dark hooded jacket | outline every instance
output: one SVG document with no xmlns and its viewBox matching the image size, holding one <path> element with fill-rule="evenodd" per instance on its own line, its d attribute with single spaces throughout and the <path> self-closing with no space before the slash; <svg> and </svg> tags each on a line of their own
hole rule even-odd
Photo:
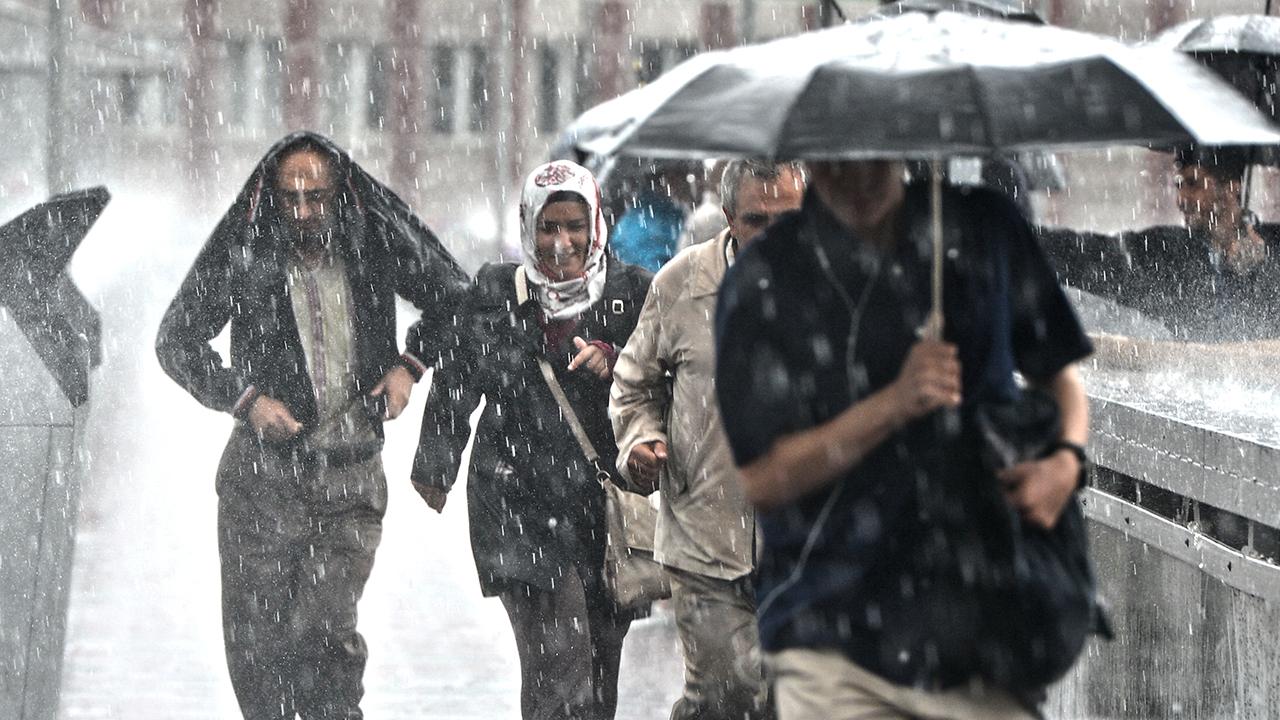
<svg viewBox="0 0 1280 720">
<path fill-rule="evenodd" d="M 433 337 L 447 321 L 448 304 L 442 300 L 456 287 L 464 287 L 468 278 L 441 243 L 398 196 L 366 172 L 331 141 L 313 133 L 299 132 L 284 137 L 267 152 L 203 247 L 161 322 L 156 347 L 160 364 L 173 379 L 206 406 L 220 411 L 243 412 L 247 396 L 266 395 L 283 402 L 304 428 L 301 438 L 314 428 L 318 412 L 285 276 L 291 251 L 273 191 L 279 161 L 287 151 L 306 145 L 325 151 L 334 161 L 338 226 L 332 246 L 344 258 L 352 299 L 357 391 L 367 394 L 390 368 L 402 363 L 418 378 L 435 351 Z M 397 348 L 395 294 L 411 301 L 423 314 L 409 331 L 404 356 Z M 230 367 L 208 343 L 231 322 Z M 379 411 L 369 402 L 371 416 Z"/>
<path fill-rule="evenodd" d="M 467 482 L 471 543 L 483 593 L 497 595 L 514 582 L 550 590 L 574 567 L 601 568 L 605 543 L 603 491 L 541 373 L 537 356 L 546 356 L 605 468 L 615 467 L 617 449 L 607 412 L 610 384 L 587 371 L 567 371 L 574 349 L 569 337 L 557 348 L 548 348 L 539 320 L 541 309 L 534 298 L 517 305 L 514 278 L 516 264 L 489 264 L 481 269 L 460 313 L 451 346 L 442 352 L 425 412 L 412 477 L 415 482 L 447 490 L 453 485 L 471 432 L 470 417 L 483 393 L 487 404 L 478 422 Z M 634 329 L 651 280 L 649 272 L 610 257 L 602 296 L 579 316 L 573 335 L 622 348 Z"/>
</svg>

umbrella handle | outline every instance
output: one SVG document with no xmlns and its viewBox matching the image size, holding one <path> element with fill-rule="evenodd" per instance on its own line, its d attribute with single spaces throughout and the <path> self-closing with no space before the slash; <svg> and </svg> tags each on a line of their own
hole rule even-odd
<svg viewBox="0 0 1280 720">
<path fill-rule="evenodd" d="M 931 269 L 931 309 L 920 334 L 926 339 L 938 340 L 942 338 L 944 324 L 943 315 L 943 255 L 942 180 L 942 164 L 940 158 L 936 157 L 930 161 L 931 187 L 932 262 Z"/>
</svg>

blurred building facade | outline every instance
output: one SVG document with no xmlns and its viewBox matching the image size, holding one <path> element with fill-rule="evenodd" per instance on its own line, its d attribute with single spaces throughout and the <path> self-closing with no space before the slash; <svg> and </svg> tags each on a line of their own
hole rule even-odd
<svg viewBox="0 0 1280 720">
<path fill-rule="evenodd" d="M 0 143 L 0 197 L 43 192 L 48 186 L 99 183 L 185 189 L 213 210 L 228 204 L 251 164 L 276 137 L 295 128 L 312 128 L 333 137 L 406 197 L 453 246 L 483 248 L 497 237 L 522 173 L 543 160 L 558 131 L 581 110 L 649 80 L 694 52 L 801 32 L 819 24 L 819 2 L 794 0 L 335 0 L 0 0 L 0 90 L 6 143 Z M 1041 13 L 1055 23 L 1139 40 L 1188 17 L 1237 12 L 1262 12 L 1265 0 L 1040 0 Z M 875 0 L 839 0 L 851 17 L 873 8 Z"/>
<path fill-rule="evenodd" d="M 213 209 L 228 204 L 249 167 L 272 141 L 289 130 L 310 127 L 332 137 L 401 193 L 454 245 L 484 244 L 495 239 L 515 181 L 542 160 L 559 130 L 580 111 L 646 81 L 698 50 L 735 45 L 744 37 L 773 38 L 816 25 L 816 4 L 781 0 L 735 2 L 692 0 L 349 0 L 329 3 L 301 0 L 0 0 L 0 89 L 6 139 L 0 152 L 0 198 L 42 193 L 50 186 L 103 182 L 169 190 L 180 184 Z M 50 148 L 50 132 L 62 137 Z"/>
</svg>

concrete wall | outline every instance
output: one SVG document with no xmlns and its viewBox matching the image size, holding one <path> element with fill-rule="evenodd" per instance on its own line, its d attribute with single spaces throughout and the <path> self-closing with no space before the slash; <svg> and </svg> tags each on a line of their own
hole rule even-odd
<svg viewBox="0 0 1280 720">
<path fill-rule="evenodd" d="M 1139 396 L 1123 400 L 1093 398 L 1091 451 L 1100 469 L 1098 487 L 1087 490 L 1082 499 L 1090 524 L 1091 546 L 1101 594 L 1108 604 L 1116 640 L 1092 642 L 1069 677 L 1054 689 L 1048 716 L 1056 718 L 1189 718 L 1275 718 L 1280 697 L 1280 566 L 1275 564 L 1277 519 L 1280 515 L 1280 443 L 1272 432 L 1248 440 L 1233 424 L 1249 427 L 1248 418 L 1202 414 L 1192 401 L 1173 407 L 1139 387 Z"/>
<path fill-rule="evenodd" d="M 77 471 L 77 441 L 84 409 L 73 411 L 4 308 L 0 307 L 0 412 L 0 524 L 0 717 L 10 720 L 47 720 L 56 716 L 71 563 L 80 487 Z"/>
<path fill-rule="evenodd" d="M 1096 520 L 1091 525 L 1092 550 L 1104 597 L 1109 599 L 1116 640 L 1092 642 L 1075 670 L 1054 692 L 1047 713 L 1054 718 L 1185 718 L 1192 720 L 1217 718 L 1272 719 L 1280 702 L 1280 610 L 1270 589 L 1248 591 L 1201 568 L 1182 553 L 1171 552 L 1160 536 L 1185 539 L 1184 550 L 1209 542 L 1162 518 L 1145 519 L 1168 526 L 1152 535 L 1131 529 L 1122 530 Z M 1280 578 L 1280 567 L 1254 567 L 1269 578 L 1268 586 Z M 1239 573 L 1250 561 L 1238 555 L 1229 573 Z M 1142 513 L 1131 508 L 1126 511 L 1131 517 Z"/>
</svg>

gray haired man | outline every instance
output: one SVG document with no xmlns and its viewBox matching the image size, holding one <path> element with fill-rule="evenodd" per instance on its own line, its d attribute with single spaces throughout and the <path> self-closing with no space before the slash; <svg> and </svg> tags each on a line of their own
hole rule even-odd
<svg viewBox="0 0 1280 720">
<path fill-rule="evenodd" d="M 720 187 L 728 229 L 680 253 L 657 274 L 630 340 L 615 366 L 610 411 L 619 449 L 619 471 L 633 486 L 647 491 L 659 486 L 663 500 L 657 529 L 656 556 L 670 576 L 676 620 L 685 663 L 685 688 L 672 711 L 672 720 L 766 718 L 772 716 L 760 667 L 754 591 L 750 576 L 754 563 L 755 519 L 736 474 L 715 399 L 713 323 L 718 287 L 738 251 L 782 214 L 801 206 L 805 177 L 798 165 L 734 161 L 727 166 Z"/>
</svg>

